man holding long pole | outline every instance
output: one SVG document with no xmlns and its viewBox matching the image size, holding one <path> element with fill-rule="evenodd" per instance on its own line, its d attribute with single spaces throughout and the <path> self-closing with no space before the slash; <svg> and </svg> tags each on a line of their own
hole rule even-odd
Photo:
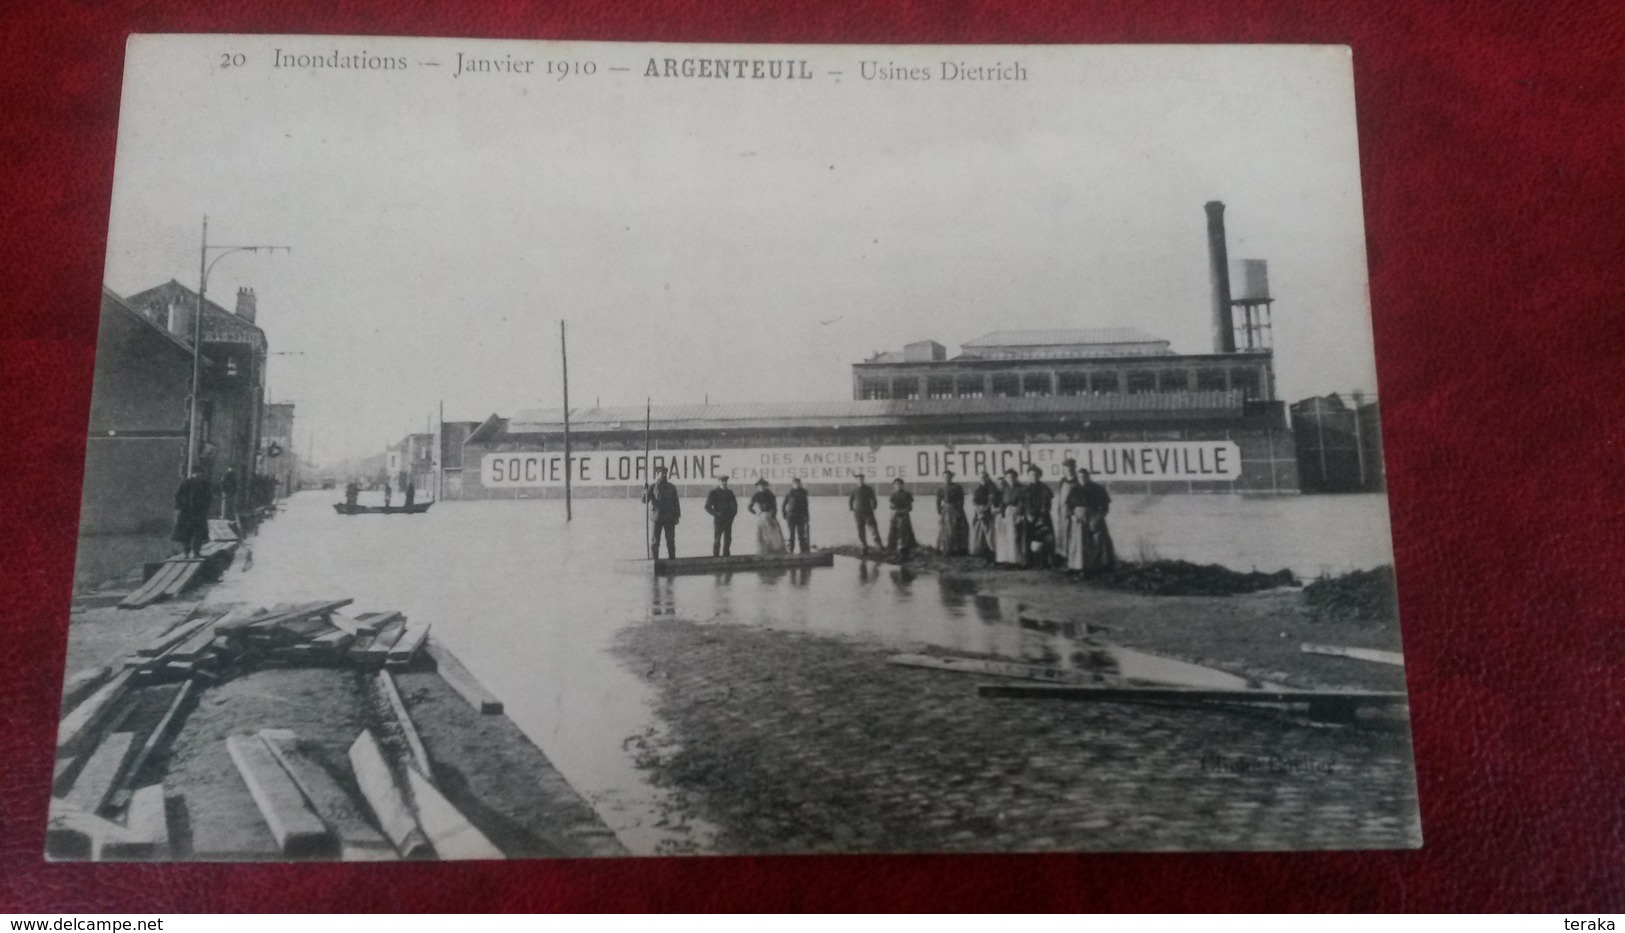
<svg viewBox="0 0 1625 933">
<path fill-rule="evenodd" d="M 650 555 L 651 560 L 658 559 L 660 537 L 664 535 L 668 559 L 675 557 L 674 537 L 676 524 L 680 521 L 681 510 L 679 496 L 675 487 L 667 479 L 667 471 L 663 467 L 655 470 L 655 482 L 646 487 L 642 499 L 648 506 L 648 516 L 652 524 L 649 541 Z"/>
</svg>

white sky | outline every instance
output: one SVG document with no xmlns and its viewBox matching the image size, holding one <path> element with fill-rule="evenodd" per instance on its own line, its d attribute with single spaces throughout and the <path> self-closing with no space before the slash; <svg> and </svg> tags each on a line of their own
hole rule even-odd
<svg viewBox="0 0 1625 933">
<path fill-rule="evenodd" d="M 288 37 L 137 37 L 129 44 L 106 281 L 122 295 L 174 278 L 196 288 L 200 217 L 210 215 L 210 242 L 292 244 L 292 254 L 229 256 L 210 275 L 209 296 L 229 308 L 239 285 L 253 286 L 273 354 L 271 396 L 296 402 L 300 454 L 312 438 L 318 462 L 371 453 L 426 423 L 442 398 L 450 420 L 560 404 L 558 319 L 569 319 L 572 402 L 577 405 L 789 400 L 850 398 L 850 363 L 921 338 L 957 347 L 993 329 L 1134 325 L 1168 339 L 1183 353 L 1211 349 L 1204 201 L 1226 202 L 1231 259 L 1267 258 L 1275 304 L 1278 387 L 1283 398 L 1375 387 L 1349 52 L 1333 47 L 913 48 L 676 46 Z M 648 57 L 807 58 L 816 79 L 793 82 L 644 78 Z M 861 81 L 863 59 L 936 68 L 942 60 L 1023 62 L 1027 82 Z M 596 62 L 596 76 L 451 75 L 457 55 Z M 272 51 L 406 56 L 405 73 L 270 68 Z M 220 69 L 222 52 L 244 53 L 245 67 Z"/>
</svg>

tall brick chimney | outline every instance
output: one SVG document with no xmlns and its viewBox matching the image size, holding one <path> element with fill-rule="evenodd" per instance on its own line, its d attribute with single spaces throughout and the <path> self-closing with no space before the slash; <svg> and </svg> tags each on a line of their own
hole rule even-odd
<svg viewBox="0 0 1625 933">
<path fill-rule="evenodd" d="M 1207 233 L 1209 246 L 1212 312 L 1213 353 L 1232 353 L 1236 351 L 1231 304 L 1231 288 L 1224 219 L 1224 203 L 1212 200 L 1204 205 L 1207 215 Z"/>
<path fill-rule="evenodd" d="M 236 305 L 236 315 L 251 324 L 255 323 L 257 310 L 256 303 L 256 297 L 252 288 L 240 287 L 237 292 Z"/>
</svg>

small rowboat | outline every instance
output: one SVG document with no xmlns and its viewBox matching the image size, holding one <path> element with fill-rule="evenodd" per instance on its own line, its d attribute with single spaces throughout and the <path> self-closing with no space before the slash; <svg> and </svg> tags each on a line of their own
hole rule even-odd
<svg viewBox="0 0 1625 933">
<path fill-rule="evenodd" d="M 344 503 L 334 503 L 336 513 L 343 515 L 374 514 L 418 514 L 428 511 L 435 501 L 431 500 L 410 505 L 373 506 L 351 505 Z"/>
</svg>

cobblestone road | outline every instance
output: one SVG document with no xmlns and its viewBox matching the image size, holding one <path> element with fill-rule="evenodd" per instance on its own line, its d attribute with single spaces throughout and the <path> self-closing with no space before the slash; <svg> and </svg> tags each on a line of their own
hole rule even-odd
<svg viewBox="0 0 1625 933">
<path fill-rule="evenodd" d="M 1111 850 L 1399 848 L 1421 843 L 1408 738 L 1403 720 L 1320 728 L 1282 712 L 978 698 L 973 676 L 886 665 L 886 649 L 842 639 L 732 625 L 662 621 L 625 630 L 616 647 L 624 663 L 654 684 L 665 729 L 633 739 L 654 781 L 674 791 L 673 822 L 695 815 L 717 826 L 716 851 L 729 852 Z"/>
</svg>

